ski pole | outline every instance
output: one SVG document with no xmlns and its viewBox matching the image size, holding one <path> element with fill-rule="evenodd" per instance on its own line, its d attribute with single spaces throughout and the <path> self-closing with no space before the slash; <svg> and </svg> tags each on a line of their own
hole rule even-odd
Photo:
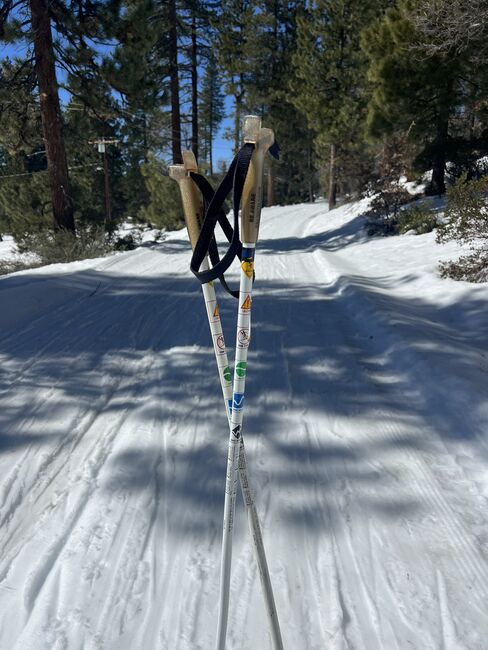
<svg viewBox="0 0 488 650">
<path fill-rule="evenodd" d="M 283 646 L 272 588 L 258 516 L 253 496 L 253 492 L 248 477 L 244 441 L 242 435 L 240 441 L 238 466 L 241 486 L 253 548 L 258 567 L 275 650 L 282 650 Z M 219 308 L 213 282 L 203 283 L 202 288 L 220 381 L 228 420 L 230 425 L 232 402 L 232 385 L 231 376 L 220 318 Z M 190 172 L 197 172 L 198 168 L 194 155 L 190 150 L 182 153 L 184 165 L 170 166 L 170 177 L 179 183 L 184 209 L 185 219 L 190 241 L 193 249 L 201 227 L 202 202 L 193 182 L 189 176 Z M 208 268 L 208 261 L 206 258 L 201 265 L 204 269 Z"/>
<path fill-rule="evenodd" d="M 269 129 L 262 129 L 260 117 L 247 116 L 244 123 L 244 142 L 255 145 L 243 190 L 241 205 L 242 256 L 240 280 L 232 406 L 229 437 L 223 527 L 221 565 L 221 578 L 216 650 L 224 650 L 227 630 L 232 556 L 232 549 L 238 462 L 238 451 L 242 438 L 242 427 L 248 352 L 251 336 L 251 310 L 255 247 L 258 235 L 262 198 L 262 179 L 265 154 L 274 141 L 273 132 Z M 282 641 L 274 601 L 271 607 L 267 606 L 272 629 L 274 646 L 282 649 Z M 266 579 L 262 574 L 263 588 L 272 594 L 269 572 Z"/>
</svg>

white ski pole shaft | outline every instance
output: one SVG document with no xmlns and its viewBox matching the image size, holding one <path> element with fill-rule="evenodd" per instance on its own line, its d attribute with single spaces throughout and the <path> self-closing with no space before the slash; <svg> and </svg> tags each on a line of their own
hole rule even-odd
<svg viewBox="0 0 488 650">
<path fill-rule="evenodd" d="M 258 238 L 262 204 L 263 184 L 264 160 L 267 152 L 274 142 L 274 134 L 271 129 L 261 128 L 261 120 L 254 116 L 247 116 L 244 126 L 244 134 L 252 141 L 256 141 L 255 132 L 259 126 L 259 132 L 257 136 L 256 149 L 252 157 L 245 184 L 243 190 L 241 216 L 241 237 L 243 242 L 248 242 L 255 245 Z M 253 535 L 259 535 L 260 541 L 254 544 L 255 557 L 260 570 L 260 576 L 273 642 L 274 650 L 283 650 L 283 644 L 270 576 L 265 555 L 259 522 L 256 526 L 252 523 L 249 524 Z M 248 520 L 257 515 L 255 508 L 247 511 Z M 242 457 L 246 463 L 244 448 Z M 245 259 L 244 249 L 242 258 Z M 240 455 L 239 466 L 242 461 Z M 243 243 L 243 248 L 247 245 Z"/>
<path fill-rule="evenodd" d="M 242 261 L 242 266 L 250 270 L 250 278 L 245 270 L 241 267 L 241 274 L 239 294 L 239 307 L 237 329 L 232 410 L 230 428 L 225 493 L 221 567 L 221 578 L 217 643 L 217 650 L 225 650 L 225 645 L 228 616 L 234 520 L 239 446 L 241 437 L 245 391 L 245 380 L 247 365 L 247 354 L 250 341 L 250 311 L 252 288 L 252 273 L 254 253 L 254 248 L 246 248 L 247 261 Z"/>
<path fill-rule="evenodd" d="M 271 629 L 274 650 L 279 650 L 283 648 L 274 598 L 266 557 L 259 520 L 252 490 L 248 476 L 244 440 L 241 434 L 239 451 L 238 468 L 241 487 L 253 549 L 258 567 L 265 602 Z M 227 355 L 217 299 L 213 282 L 202 284 L 202 288 L 213 345 L 227 416 L 230 423 L 232 404 L 232 378 Z M 194 248 L 201 226 L 201 217 L 203 210 L 199 194 L 194 192 L 189 182 L 188 171 L 199 171 L 192 151 L 184 151 L 183 155 L 184 165 L 175 165 L 170 168 L 170 176 L 179 182 L 184 207 L 185 219 L 192 248 Z M 202 264 L 201 270 L 206 270 L 209 266 L 206 258 Z"/>
<path fill-rule="evenodd" d="M 267 612 L 270 624 L 274 650 L 282 650 L 283 647 L 273 592 L 259 520 L 252 489 L 248 475 L 244 439 L 241 433 L 238 457 L 238 470 L 243 499 L 245 505 L 247 520 L 255 557 L 257 563 Z M 202 289 L 207 309 L 207 315 L 214 345 L 214 350 L 226 409 L 230 426 L 232 407 L 232 386 L 231 375 L 226 352 L 215 289 L 211 283 L 202 284 Z M 238 370 L 240 376 L 245 374 L 245 368 L 241 365 Z M 206 259 L 202 265 L 202 270 L 206 270 L 207 264 Z"/>
<path fill-rule="evenodd" d="M 251 310 L 255 246 L 258 234 L 262 195 L 262 175 L 264 156 L 274 139 L 273 133 L 268 129 L 261 129 L 259 118 L 247 117 L 244 127 L 244 138 L 246 142 L 254 142 L 255 146 L 242 196 L 241 224 L 243 245 L 239 297 L 239 304 L 237 328 L 232 410 L 230 427 L 224 511 L 221 566 L 221 578 L 217 640 L 217 650 L 225 650 L 229 603 L 233 533 L 236 495 L 238 450 L 242 439 L 242 426 L 248 349 L 251 337 Z M 281 634 L 261 537 L 260 544 L 254 545 L 258 566 L 262 560 L 266 566 L 266 570 L 260 573 L 275 648 L 282 648 Z M 259 557 L 261 549 L 264 557 Z"/>
</svg>

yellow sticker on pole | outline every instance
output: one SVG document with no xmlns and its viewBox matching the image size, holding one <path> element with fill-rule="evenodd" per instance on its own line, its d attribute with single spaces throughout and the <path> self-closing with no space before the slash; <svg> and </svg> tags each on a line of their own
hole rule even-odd
<svg viewBox="0 0 488 650">
<path fill-rule="evenodd" d="M 241 309 L 245 311 L 247 311 L 251 309 L 251 297 L 252 296 L 248 295 L 247 296 L 242 305 L 241 304 Z"/>
<path fill-rule="evenodd" d="M 253 277 L 254 269 L 254 261 L 252 260 L 243 260 L 241 264 L 241 267 L 247 277 L 251 278 Z"/>
</svg>

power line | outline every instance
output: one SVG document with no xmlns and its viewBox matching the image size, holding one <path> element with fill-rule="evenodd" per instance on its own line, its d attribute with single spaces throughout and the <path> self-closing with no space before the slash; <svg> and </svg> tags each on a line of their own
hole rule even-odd
<svg viewBox="0 0 488 650">
<path fill-rule="evenodd" d="M 44 173 L 48 172 L 48 168 L 44 170 L 40 170 L 35 172 L 27 172 L 15 174 L 4 175 L 0 175 L 0 179 L 14 178 L 19 177 L 24 177 L 31 176 L 35 174 Z M 68 167 L 68 171 L 89 167 L 94 167 L 99 166 L 100 163 L 96 162 L 98 163 L 93 163 Z"/>
</svg>

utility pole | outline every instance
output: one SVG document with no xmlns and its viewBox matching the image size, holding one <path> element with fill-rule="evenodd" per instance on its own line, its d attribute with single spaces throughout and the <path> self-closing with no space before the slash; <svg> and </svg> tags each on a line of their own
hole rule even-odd
<svg viewBox="0 0 488 650">
<path fill-rule="evenodd" d="M 104 221 L 105 231 L 109 230 L 112 222 L 110 189 L 108 160 L 107 151 L 107 145 L 111 144 L 115 144 L 119 141 L 116 139 L 107 139 L 103 136 L 101 138 L 90 142 L 97 146 L 99 153 L 103 154 L 104 187 L 105 201 L 105 223 Z"/>
<path fill-rule="evenodd" d="M 112 221 L 111 214 L 111 206 L 110 193 L 109 178 L 108 161 L 106 147 L 104 141 L 103 145 L 104 171 L 104 178 L 105 200 L 105 230 L 107 231 Z"/>
</svg>

